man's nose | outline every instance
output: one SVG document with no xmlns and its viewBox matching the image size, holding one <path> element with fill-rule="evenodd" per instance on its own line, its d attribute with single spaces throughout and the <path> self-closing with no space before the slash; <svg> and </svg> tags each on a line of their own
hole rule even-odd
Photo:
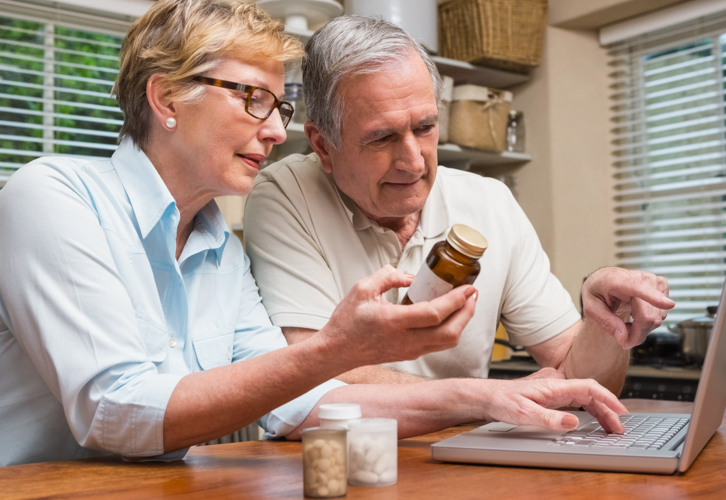
<svg viewBox="0 0 726 500">
<path fill-rule="evenodd" d="M 397 169 L 406 171 L 411 173 L 418 174 L 425 170 L 425 163 L 419 142 L 415 135 L 411 134 L 403 137 L 399 144 L 400 144 L 396 166 Z"/>
</svg>

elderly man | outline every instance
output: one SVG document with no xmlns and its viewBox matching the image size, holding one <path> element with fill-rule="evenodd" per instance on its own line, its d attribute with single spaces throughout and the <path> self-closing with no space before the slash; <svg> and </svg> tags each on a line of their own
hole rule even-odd
<svg viewBox="0 0 726 500">
<path fill-rule="evenodd" d="M 389 264 L 411 274 L 416 273 L 433 245 L 444 238 L 452 224 L 463 223 L 483 233 L 490 245 L 481 261 L 482 271 L 474 284 L 479 294 L 475 313 L 456 347 L 411 361 L 358 368 L 339 378 L 350 383 L 409 382 L 423 378 L 487 377 L 496 327 L 501 320 L 514 343 L 524 345 L 549 377 L 594 378 L 616 394 L 621 390 L 629 358 L 628 352 L 665 318 L 667 309 L 673 307 L 665 279 L 646 273 L 607 267 L 592 274 L 582 288 L 586 320 L 581 320 L 567 292 L 551 273 L 548 260 L 529 221 L 503 184 L 477 175 L 437 166 L 438 116 L 441 82 L 435 65 L 423 48 L 402 30 L 382 20 L 354 16 L 335 19 L 310 38 L 303 66 L 306 102 L 309 118 L 304 129 L 315 153 L 307 156 L 293 155 L 263 170 L 246 203 L 245 244 L 264 302 L 274 324 L 281 327 L 289 343 L 301 341 L 325 325 L 336 306 L 356 281 Z M 399 303 L 406 289 L 391 290 L 384 298 Z"/>
</svg>

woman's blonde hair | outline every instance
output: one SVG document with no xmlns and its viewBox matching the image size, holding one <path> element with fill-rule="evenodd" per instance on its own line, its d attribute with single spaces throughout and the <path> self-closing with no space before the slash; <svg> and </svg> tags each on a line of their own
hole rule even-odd
<svg viewBox="0 0 726 500">
<path fill-rule="evenodd" d="M 257 5 L 238 2 L 223 2 L 216 0 L 161 0 L 132 24 L 122 44 L 120 56 L 120 72 L 112 90 L 126 119 L 120 131 L 119 140 L 129 136 L 139 148 L 146 145 L 150 128 L 151 110 L 146 97 L 146 84 L 151 76 L 158 73 L 165 74 L 163 82 L 169 101 L 189 101 L 199 97 L 204 90 L 190 78 L 210 70 L 220 63 L 225 56 L 234 53 L 242 53 L 250 62 L 270 59 L 284 63 L 299 60 L 304 53 L 302 46 L 296 38 L 284 32 L 283 24 L 273 19 Z"/>
</svg>

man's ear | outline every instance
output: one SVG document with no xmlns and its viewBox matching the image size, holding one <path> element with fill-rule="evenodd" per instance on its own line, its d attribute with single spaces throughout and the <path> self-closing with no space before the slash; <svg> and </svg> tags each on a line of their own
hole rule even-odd
<svg viewBox="0 0 726 500">
<path fill-rule="evenodd" d="M 332 173 L 333 168 L 330 153 L 333 145 L 330 145 L 316 125 L 312 121 L 307 120 L 304 126 L 305 133 L 314 151 L 320 159 L 323 168 L 326 173 Z"/>
<path fill-rule="evenodd" d="M 167 130 L 171 128 L 167 124 L 168 118 L 177 118 L 176 114 L 175 103 L 167 99 L 168 91 L 163 84 L 164 74 L 156 73 L 151 76 L 147 82 L 146 87 L 146 94 L 149 105 L 156 119 L 161 126 Z"/>
</svg>

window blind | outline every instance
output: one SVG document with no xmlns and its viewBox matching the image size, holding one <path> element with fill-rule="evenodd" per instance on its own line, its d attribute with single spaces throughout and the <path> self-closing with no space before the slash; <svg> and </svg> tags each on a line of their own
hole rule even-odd
<svg viewBox="0 0 726 500">
<path fill-rule="evenodd" d="M 115 149 L 119 130 L 123 121 L 122 113 L 109 93 L 118 72 L 118 58 L 123 32 L 97 32 L 89 28 L 75 24 L 54 22 L 51 15 L 41 17 L 15 14 L 9 9 L 3 10 L 3 3 L 9 5 L 14 2 L 0 2 L 0 187 L 13 172 L 29 161 L 44 155 L 64 155 L 78 157 L 109 157 Z"/>
<path fill-rule="evenodd" d="M 667 277 L 676 306 L 669 314 L 667 324 L 705 315 L 707 306 L 717 305 L 726 273 L 726 133 L 724 87 L 726 31 L 726 15 L 721 15 L 629 40 L 610 47 L 613 111 L 613 141 L 617 260 L 621 267 L 648 271 Z"/>
</svg>

